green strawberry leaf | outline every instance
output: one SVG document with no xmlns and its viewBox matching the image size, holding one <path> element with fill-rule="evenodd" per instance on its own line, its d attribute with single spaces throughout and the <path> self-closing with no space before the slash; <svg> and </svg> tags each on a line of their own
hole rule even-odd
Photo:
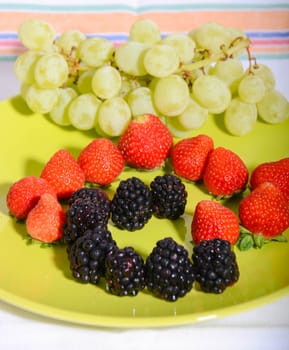
<svg viewBox="0 0 289 350">
<path fill-rule="evenodd" d="M 251 234 L 243 233 L 242 233 L 239 238 L 237 244 L 237 248 L 238 246 L 239 250 L 244 251 L 251 249 L 254 245 L 254 240 Z"/>
<path fill-rule="evenodd" d="M 40 247 L 41 248 L 49 248 L 54 246 L 61 245 L 61 242 L 59 241 L 57 241 L 49 243 L 42 242 L 33 238 L 28 234 L 27 234 L 24 239 L 25 239 L 27 245 L 36 245 Z"/>
<path fill-rule="evenodd" d="M 238 240 L 236 244 L 240 251 L 245 251 L 251 249 L 251 248 L 260 249 L 266 244 L 270 243 L 271 242 L 288 242 L 287 238 L 283 235 L 282 234 L 271 238 L 267 238 L 261 235 L 257 234 L 253 234 L 249 231 L 243 227 L 241 227 L 241 232 Z"/>
</svg>

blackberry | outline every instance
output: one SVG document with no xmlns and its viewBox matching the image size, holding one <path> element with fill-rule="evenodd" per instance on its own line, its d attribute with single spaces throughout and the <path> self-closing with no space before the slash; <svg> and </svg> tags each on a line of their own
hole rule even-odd
<svg viewBox="0 0 289 350">
<path fill-rule="evenodd" d="M 122 296 L 133 296 L 137 295 L 139 291 L 145 287 L 145 281 L 144 262 L 141 256 L 131 247 L 126 247 L 122 249 L 117 248 L 110 251 L 106 258 L 105 267 L 105 271 L 106 287 L 107 291 L 115 295 Z"/>
<path fill-rule="evenodd" d="M 134 231 L 142 228 L 148 221 L 152 215 L 152 196 L 149 187 L 146 185 L 139 179 L 135 177 L 133 177 L 126 180 L 121 181 L 112 200 L 111 205 L 111 218 L 113 223 L 118 227 L 130 231 Z"/>
<path fill-rule="evenodd" d="M 110 201 L 107 194 L 100 188 L 87 187 L 83 187 L 73 193 L 69 200 L 70 205 L 74 202 L 79 199 L 89 199 L 93 201 L 102 202 L 104 206 L 106 206 L 110 208 Z"/>
<path fill-rule="evenodd" d="M 151 182 L 150 186 L 152 194 L 153 200 L 153 211 L 155 216 L 159 218 L 166 218 L 174 220 L 180 217 L 184 213 L 187 200 L 187 194 L 185 186 L 179 178 L 171 174 L 166 174 L 162 176 L 158 176 Z"/>
<path fill-rule="evenodd" d="M 100 226 L 92 230 L 88 230 L 71 245 L 67 249 L 68 257 L 70 264 L 70 268 L 74 278 L 81 282 L 88 283 L 97 284 L 100 278 L 104 275 L 105 267 L 105 258 L 109 251 L 116 247 L 116 243 L 112 238 L 110 231 L 102 226 Z"/>
<path fill-rule="evenodd" d="M 147 257 L 145 266 L 146 272 L 146 282 L 148 290 L 156 297 L 170 301 L 176 301 L 178 297 L 182 297 L 192 289 L 194 278 L 193 267 L 187 251 L 184 246 L 177 244 L 172 238 L 168 237 L 158 241 L 149 256 Z"/>
<path fill-rule="evenodd" d="M 79 192 L 72 195 L 71 199 L 71 203 L 66 213 L 66 222 L 63 227 L 63 241 L 68 244 L 71 244 L 87 230 L 92 229 L 96 226 L 100 224 L 103 226 L 107 225 L 110 215 L 110 201 L 104 192 L 100 192 L 101 190 L 91 188 L 86 190 L 83 189 Z"/>
<path fill-rule="evenodd" d="M 219 294 L 223 292 L 227 286 L 234 284 L 239 279 L 239 269 L 237 263 L 235 254 L 231 249 L 230 243 L 228 241 L 217 238 L 210 240 L 204 240 L 198 245 L 194 246 L 192 258 L 193 262 L 193 268 L 196 280 L 199 285 L 201 290 L 208 293 L 214 293 Z"/>
</svg>

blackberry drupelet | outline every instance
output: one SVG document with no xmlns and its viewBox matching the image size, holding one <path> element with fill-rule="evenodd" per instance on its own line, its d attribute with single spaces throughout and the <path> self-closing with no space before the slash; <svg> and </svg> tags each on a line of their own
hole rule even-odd
<svg viewBox="0 0 289 350">
<path fill-rule="evenodd" d="M 79 199 L 89 199 L 93 201 L 102 202 L 105 207 L 106 205 L 109 209 L 110 207 L 110 201 L 107 194 L 100 188 L 87 187 L 83 187 L 73 193 L 69 200 L 70 205 L 74 202 Z"/>
<path fill-rule="evenodd" d="M 180 217 L 184 213 L 187 200 L 187 193 L 184 185 L 180 179 L 174 175 L 170 174 L 166 174 L 162 176 L 158 176 L 151 182 L 150 186 L 152 194 L 153 200 L 153 211 L 155 216 L 159 218 L 166 218 L 174 220 Z"/>
<path fill-rule="evenodd" d="M 144 289 L 145 285 L 145 279 L 144 262 L 141 256 L 131 247 L 126 247 L 121 249 L 117 248 L 110 251 L 106 258 L 105 267 L 105 271 L 106 287 L 107 291 L 114 295 L 123 296 L 133 296 L 137 295 L 140 290 Z"/>
<path fill-rule="evenodd" d="M 102 276 L 104 276 L 105 266 L 105 259 L 107 255 L 112 249 L 116 247 L 116 243 L 112 238 L 111 233 L 104 226 L 99 226 L 92 230 L 88 230 L 71 245 L 73 246 L 68 246 L 67 251 L 71 270 L 74 278 L 80 282 L 87 283 L 97 284 Z"/>
<path fill-rule="evenodd" d="M 228 241 L 217 238 L 210 240 L 204 240 L 198 245 L 194 246 L 192 256 L 194 273 L 201 290 L 208 293 L 213 293 L 220 294 L 225 290 L 227 286 L 233 285 L 239 279 L 239 269 L 237 263 L 235 254 L 231 249 L 230 243 Z"/>
<path fill-rule="evenodd" d="M 126 180 L 121 181 L 111 202 L 111 217 L 112 221 L 117 227 L 131 231 L 140 230 L 148 222 L 152 215 L 152 196 L 149 187 L 136 177 L 133 177 Z"/>
<path fill-rule="evenodd" d="M 79 192 L 72 195 L 71 199 L 71 203 L 66 213 L 66 222 L 63 227 L 63 241 L 68 244 L 71 244 L 87 230 L 92 229 L 96 226 L 100 224 L 103 226 L 107 225 L 110 215 L 110 201 L 104 192 L 99 192 L 102 190 L 93 189 L 92 188 L 85 190 L 83 189 Z"/>
<path fill-rule="evenodd" d="M 190 261 L 188 253 L 184 246 L 177 244 L 172 238 L 168 237 L 158 241 L 149 256 L 147 257 L 145 266 L 147 287 L 150 292 L 157 297 L 163 299 L 170 301 L 175 301 L 180 297 L 182 297 L 193 288 L 194 276 L 192 262 Z"/>
</svg>

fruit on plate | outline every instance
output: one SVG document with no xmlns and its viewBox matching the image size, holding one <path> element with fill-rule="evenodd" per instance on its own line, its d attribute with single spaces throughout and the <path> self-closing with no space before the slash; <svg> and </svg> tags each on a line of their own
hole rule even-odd
<svg viewBox="0 0 289 350">
<path fill-rule="evenodd" d="M 111 220 L 118 228 L 133 231 L 142 229 L 152 216 L 153 212 L 152 207 L 152 194 L 148 186 L 140 179 L 136 177 L 132 177 L 125 180 L 121 180 L 112 199 L 111 204 Z"/>
<path fill-rule="evenodd" d="M 127 165 L 135 168 L 148 170 L 156 168 L 163 164 L 168 155 L 173 142 L 173 139 L 171 134 L 167 127 L 163 124 L 157 116 L 149 114 L 145 114 L 137 117 L 132 120 L 118 142 L 118 147 Z"/>
<path fill-rule="evenodd" d="M 236 243 L 239 237 L 240 231 L 239 220 L 237 215 L 230 209 L 226 207 L 219 202 L 212 200 L 202 200 L 197 203 L 191 224 L 191 232 L 194 244 L 198 244 L 204 240 L 211 240 L 215 238 L 220 238 L 229 241 L 232 245 Z"/>
<path fill-rule="evenodd" d="M 114 295 L 123 296 L 136 296 L 139 292 L 145 288 L 145 274 L 144 261 L 140 254 L 132 247 L 130 245 L 129 247 L 119 248 L 116 247 L 110 250 L 106 256 L 105 263 L 105 274 L 106 290 L 110 293 Z"/>
<path fill-rule="evenodd" d="M 251 174 L 250 181 L 250 185 L 253 190 L 259 185 L 264 182 L 270 182 L 279 188 L 289 201 L 289 157 L 275 161 L 267 162 L 259 164 L 258 166 L 254 168 Z"/>
<path fill-rule="evenodd" d="M 36 205 L 29 213 L 26 220 L 26 228 L 29 235 L 34 239 L 38 240 L 42 242 L 49 243 L 54 242 L 58 240 L 62 237 L 62 227 L 65 221 L 65 212 L 55 196 L 48 193 L 44 193 L 40 198 Z"/>
<path fill-rule="evenodd" d="M 66 199 L 70 197 L 74 192 L 84 186 L 85 180 L 85 175 L 83 171 L 75 159 L 70 152 L 64 149 L 60 149 L 53 154 L 44 167 L 41 173 L 40 177 L 44 179 L 49 182 L 54 189 L 59 199 Z"/>
<path fill-rule="evenodd" d="M 124 160 L 122 154 L 113 142 L 107 138 L 101 137 L 103 138 L 97 138 L 90 142 L 85 148 L 81 150 L 77 160 L 79 165 L 84 172 L 86 181 L 97 184 L 104 185 L 108 185 L 114 181 L 119 175 L 122 171 L 124 167 Z"/>
<path fill-rule="evenodd" d="M 203 181 L 205 185 L 209 192 L 215 196 L 222 197 L 230 197 L 236 193 L 244 190 L 248 182 L 249 172 L 246 165 L 240 157 L 233 151 L 223 147 L 217 147 L 209 154 L 203 177 Z"/>
<path fill-rule="evenodd" d="M 20 220 L 25 219 L 30 211 L 37 203 L 40 198 L 44 193 L 48 193 L 56 197 L 55 191 L 51 184 L 44 179 L 34 176 L 27 176 L 20 179 L 16 182 L 10 186 L 6 197 L 6 201 L 7 207 L 11 215 Z"/>
<path fill-rule="evenodd" d="M 192 259 L 193 263 L 193 270 L 195 275 L 195 279 L 201 290 L 207 293 L 221 294 L 228 286 L 231 286 L 239 280 L 239 268 L 237 262 L 235 253 L 232 251 L 230 243 L 226 240 L 216 238 L 211 240 L 202 240 L 199 245 L 195 245 L 193 249 Z"/>
<path fill-rule="evenodd" d="M 22 96 L 31 110 L 37 113 L 48 114 L 55 123 L 65 126 L 70 124 L 81 131 L 94 130 L 98 136 L 118 137 L 122 135 L 132 117 L 146 113 L 155 113 L 176 137 L 186 137 L 205 123 L 210 113 L 222 118 L 219 113 L 224 113 L 225 126 L 230 134 L 241 136 L 252 131 L 256 123 L 258 113 L 259 117 L 268 123 L 280 123 L 289 117 L 289 102 L 275 87 L 274 75 L 269 67 L 256 61 L 250 53 L 250 38 L 240 29 L 226 28 L 223 24 L 212 22 L 205 23 L 196 28 L 188 28 L 188 33 L 170 33 L 162 36 L 160 27 L 150 19 L 142 18 L 135 21 L 130 28 L 128 40 L 120 45 L 115 45 L 107 39 L 97 35 L 90 37 L 78 30 L 66 30 L 56 37 L 56 30 L 48 23 L 39 19 L 27 19 L 19 26 L 18 35 L 22 44 L 28 49 L 16 59 L 14 72 L 21 85 Z M 241 55 L 247 52 L 248 68 L 244 70 Z M 146 101 L 138 99 L 139 93 L 145 97 Z M 66 89 L 71 89 L 67 95 Z"/>
<path fill-rule="evenodd" d="M 175 301 L 180 297 L 185 296 L 192 288 L 195 278 L 193 271 L 193 266 L 188 254 L 188 251 L 169 236 L 158 241 L 150 253 L 146 260 L 145 267 L 147 288 L 156 297 L 169 301 Z"/>
<path fill-rule="evenodd" d="M 70 265 L 70 269 L 74 278 L 78 281 L 84 283 L 99 284 L 100 278 L 104 276 L 105 268 L 105 259 L 109 251 L 116 247 L 116 243 L 112 238 L 111 232 L 103 224 L 95 227 L 96 229 L 88 230 L 81 236 L 77 238 L 75 242 L 71 245 L 67 251 Z"/>
<path fill-rule="evenodd" d="M 185 208 L 187 201 L 187 192 L 184 184 L 181 179 L 176 176 L 172 174 L 166 174 L 162 176 L 156 176 L 150 184 L 150 188 L 152 195 L 152 199 L 153 213 L 156 217 L 161 218 L 167 218 L 173 220 L 175 220 L 181 216 L 185 212 Z"/>
<path fill-rule="evenodd" d="M 174 145 L 170 153 L 170 159 L 174 172 L 178 175 L 186 179 L 193 181 L 197 181 L 202 179 L 205 168 L 207 161 L 208 156 L 214 147 L 214 142 L 210 136 L 201 134 L 190 138 L 186 138 L 179 141 Z"/>
<path fill-rule="evenodd" d="M 245 197 L 241 201 L 239 205 L 239 215 L 242 226 L 243 226 L 250 232 L 257 235 L 263 236 L 270 239 L 283 233 L 289 226 L 289 210 L 288 201 L 279 188 L 270 182 L 264 182 L 259 185 Z"/>
</svg>

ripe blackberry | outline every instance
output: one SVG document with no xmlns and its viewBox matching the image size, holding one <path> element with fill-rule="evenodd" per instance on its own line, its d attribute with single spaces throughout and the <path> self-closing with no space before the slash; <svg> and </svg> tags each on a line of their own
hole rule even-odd
<svg viewBox="0 0 289 350">
<path fill-rule="evenodd" d="M 71 245 L 67 249 L 68 256 L 70 263 L 70 268 L 74 278 L 81 282 L 96 284 L 99 282 L 100 277 L 104 275 L 105 267 L 105 258 L 109 251 L 116 247 L 116 243 L 112 238 L 110 231 L 109 231 L 101 225 L 92 230 L 88 230 Z"/>
<path fill-rule="evenodd" d="M 110 251 L 106 257 L 105 268 L 106 290 L 115 295 L 122 296 L 133 296 L 137 295 L 139 291 L 145 287 L 145 281 L 144 262 L 141 256 L 131 247 L 126 247 L 122 249 L 117 248 Z"/>
<path fill-rule="evenodd" d="M 69 200 L 70 205 L 74 202 L 79 199 L 89 199 L 93 201 L 102 202 L 104 206 L 106 206 L 110 208 L 110 201 L 107 194 L 100 188 L 87 187 L 83 187 L 73 193 Z"/>
<path fill-rule="evenodd" d="M 231 249 L 230 243 L 228 241 L 217 238 L 210 240 L 204 240 L 198 245 L 194 246 L 192 258 L 193 262 L 193 268 L 196 280 L 199 284 L 201 290 L 205 292 L 218 294 L 223 292 L 227 286 L 234 284 L 239 279 L 239 269 L 237 263 L 235 254 Z"/>
<path fill-rule="evenodd" d="M 185 186 L 179 178 L 171 174 L 166 174 L 162 176 L 158 176 L 151 182 L 150 186 L 152 194 L 153 200 L 153 211 L 155 216 L 159 218 L 166 218 L 174 220 L 180 217 L 184 213 L 187 200 L 187 194 Z"/>
<path fill-rule="evenodd" d="M 149 256 L 147 257 L 145 266 L 146 272 L 146 282 L 148 290 L 153 293 L 156 297 L 170 301 L 176 301 L 178 297 L 182 297 L 192 289 L 194 278 L 193 267 L 188 255 L 188 253 L 184 246 L 177 244 L 172 238 L 168 237 L 158 241 Z"/>
<path fill-rule="evenodd" d="M 68 244 L 71 244 L 87 230 L 92 229 L 96 226 L 100 224 L 103 226 L 106 226 L 108 222 L 110 214 L 110 202 L 106 194 L 101 192 L 96 189 L 86 189 L 90 191 L 87 191 L 83 189 L 79 191 L 82 191 L 72 195 L 71 199 L 71 203 L 66 213 L 66 222 L 63 227 L 63 241 Z"/>
<path fill-rule="evenodd" d="M 126 180 L 121 181 L 112 200 L 111 205 L 111 217 L 112 221 L 117 227 L 131 231 L 137 230 L 142 228 L 148 221 L 152 215 L 152 196 L 149 188 L 140 179 L 133 177 Z"/>
</svg>

